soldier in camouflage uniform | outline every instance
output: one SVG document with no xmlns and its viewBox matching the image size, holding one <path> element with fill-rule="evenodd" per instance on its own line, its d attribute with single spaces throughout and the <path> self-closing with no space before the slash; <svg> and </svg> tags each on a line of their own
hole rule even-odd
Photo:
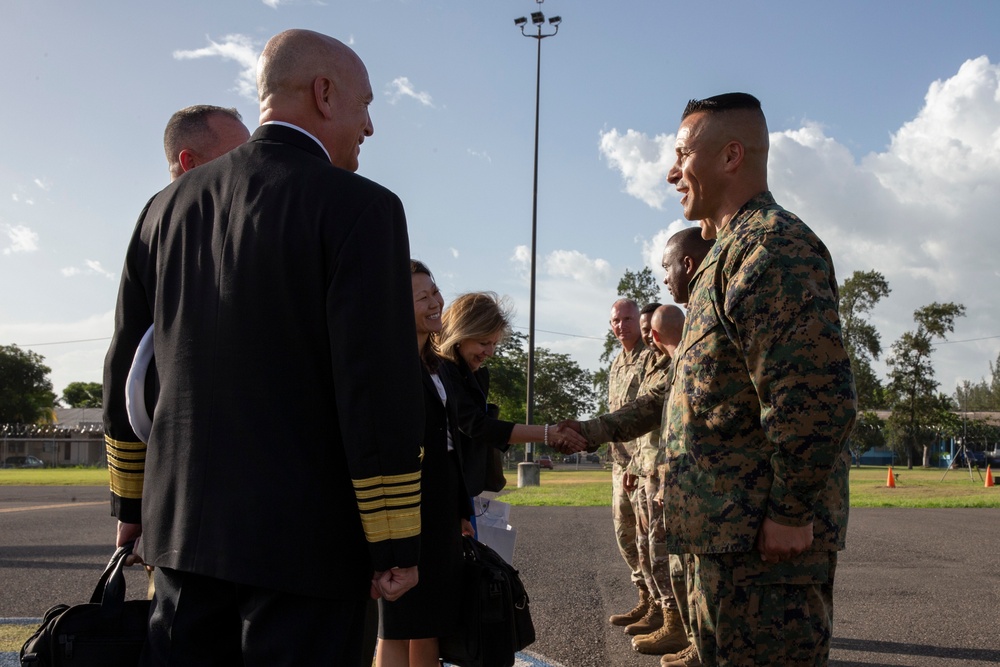
<svg viewBox="0 0 1000 667">
<path fill-rule="evenodd" d="M 637 532 L 637 547 L 640 565 L 648 590 L 652 592 L 661 623 L 657 628 L 652 622 L 658 614 L 650 613 L 641 621 L 628 626 L 626 631 L 636 635 L 632 647 L 643 653 L 660 654 L 685 648 L 688 642 L 671 586 L 669 559 L 662 547 L 665 534 L 663 512 L 654 500 L 659 488 L 657 466 L 664 460 L 660 430 L 664 390 L 670 369 L 671 353 L 679 341 L 684 320 L 683 312 L 675 306 L 660 306 L 652 318 L 652 336 L 657 352 L 653 366 L 647 370 L 639 389 L 640 397 L 617 411 L 579 424 L 580 432 L 592 443 L 634 437 L 638 446 L 631 465 L 639 478 L 636 507 L 638 515 Z"/>
<path fill-rule="evenodd" d="M 620 551 L 631 571 L 631 580 L 639 590 L 639 603 L 631 610 L 623 614 L 612 615 L 608 621 L 614 625 L 628 625 L 642 619 L 650 608 L 650 595 L 639 567 L 636 539 L 635 487 L 634 476 L 627 471 L 634 452 L 634 443 L 627 441 L 610 442 L 609 449 L 613 464 L 612 476 L 613 488 L 612 507 L 616 540 Z M 612 411 L 636 397 L 644 366 L 646 350 L 640 335 L 638 305 L 632 299 L 620 299 L 612 305 L 610 322 L 613 333 L 623 346 L 613 361 L 609 373 L 608 408 Z"/>
<path fill-rule="evenodd" d="M 659 442 L 663 447 L 662 430 L 665 419 L 667 381 L 644 383 L 645 390 L 636 399 L 613 413 L 585 423 L 568 420 L 559 424 L 581 431 L 591 443 L 590 450 L 595 450 L 600 443 L 611 440 L 630 440 L 654 430 L 661 435 Z M 662 264 L 665 271 L 664 283 L 676 303 L 687 304 L 689 291 L 688 285 L 715 241 L 702 239 L 699 227 L 683 229 L 671 236 L 664 249 Z M 685 573 L 687 569 L 687 554 L 667 554 L 669 561 L 670 587 L 690 649 L 686 657 L 692 667 L 698 665 L 692 629 L 688 621 L 687 586 Z M 650 545 L 650 552 L 657 555 L 654 562 L 666 552 L 663 540 L 666 534 L 661 535 L 654 529 L 655 534 Z M 663 499 L 659 499 L 654 513 L 668 523 L 672 518 L 661 512 Z M 657 333 L 670 344 L 676 344 L 677 340 L 667 332 Z M 663 462 L 658 458 L 658 479 L 662 477 Z M 657 576 L 663 577 L 661 569 Z M 660 449 L 660 458 L 665 453 Z M 656 495 L 661 497 L 662 489 Z"/>
<path fill-rule="evenodd" d="M 787 667 L 827 665 L 832 629 L 832 595 L 838 550 L 844 548 L 848 510 L 848 451 L 845 443 L 856 416 L 856 397 L 850 363 L 841 338 L 837 284 L 830 255 L 824 244 L 799 218 L 777 205 L 767 188 L 768 133 L 759 101 L 748 94 L 734 93 L 688 103 L 676 138 L 676 160 L 667 177 L 681 194 L 685 218 L 700 221 L 703 236 L 717 241 L 694 278 L 683 339 L 676 353 L 667 411 L 667 465 L 664 477 L 664 511 L 678 520 L 667 524 L 666 547 L 673 552 L 694 554 L 689 585 L 691 619 L 702 664 L 725 666 L 780 665 Z M 690 665 L 684 655 L 665 656 L 660 665 Z"/>
</svg>

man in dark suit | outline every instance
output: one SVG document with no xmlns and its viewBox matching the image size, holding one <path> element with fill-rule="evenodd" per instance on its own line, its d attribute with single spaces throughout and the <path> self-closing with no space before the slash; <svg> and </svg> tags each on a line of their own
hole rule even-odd
<svg viewBox="0 0 1000 667">
<path fill-rule="evenodd" d="M 258 665 L 359 664 L 366 595 L 396 599 L 416 584 L 420 526 L 420 440 L 423 425 L 421 380 L 415 340 L 406 225 L 401 202 L 388 190 L 355 174 L 361 144 L 374 130 L 367 110 L 373 96 L 364 64 L 351 49 L 330 37 L 304 30 L 287 30 L 268 41 L 257 68 L 262 123 L 250 142 L 176 180 L 147 204 L 132 236 L 123 271 L 113 338 L 105 366 L 105 427 L 114 515 L 119 519 L 118 544 L 143 536 L 145 559 L 158 568 L 145 665 Z M 127 421 L 123 384 L 139 339 L 152 323 L 161 388 L 147 448 L 136 437 Z M 383 326 L 374 328 L 357 324 L 372 302 L 381 304 Z M 384 378 L 392 377 L 390 401 Z"/>
</svg>

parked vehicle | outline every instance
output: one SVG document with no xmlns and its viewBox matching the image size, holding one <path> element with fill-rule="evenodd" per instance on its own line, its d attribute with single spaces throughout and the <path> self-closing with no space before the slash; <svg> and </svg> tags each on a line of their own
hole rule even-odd
<svg viewBox="0 0 1000 667">
<path fill-rule="evenodd" d="M 586 461 L 593 463 L 601 463 L 600 455 L 594 452 L 586 454 Z"/>
<path fill-rule="evenodd" d="M 44 462 L 36 457 L 28 455 L 30 456 L 10 456 L 5 459 L 2 467 L 7 468 L 40 468 L 44 467 Z"/>
<path fill-rule="evenodd" d="M 562 460 L 563 463 L 575 464 L 579 462 L 581 457 L 579 453 L 575 453 L 564 456 Z"/>
<path fill-rule="evenodd" d="M 536 462 L 540 468 L 552 469 L 554 468 L 553 463 L 550 456 L 546 455 L 542 455 L 537 458 Z"/>
</svg>

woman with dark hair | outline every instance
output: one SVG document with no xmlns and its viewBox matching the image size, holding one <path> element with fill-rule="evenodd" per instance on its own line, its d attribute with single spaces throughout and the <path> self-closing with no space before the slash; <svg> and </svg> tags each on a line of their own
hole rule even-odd
<svg viewBox="0 0 1000 667">
<path fill-rule="evenodd" d="M 376 667 L 439 667 L 439 638 L 457 632 L 460 608 L 460 591 L 463 556 L 462 534 L 472 535 L 472 527 L 467 518 L 471 513 L 471 502 L 463 480 L 456 405 L 457 392 L 441 371 L 441 361 L 433 348 L 432 337 L 440 331 L 443 300 L 428 268 L 419 261 L 411 260 L 411 268 L 417 341 L 423 372 L 425 419 L 421 481 L 421 547 L 418 567 L 419 583 L 395 602 L 379 601 L 379 640 L 376 658 Z"/>
<path fill-rule="evenodd" d="M 467 489 L 474 497 L 485 491 L 500 491 L 504 483 L 500 458 L 511 444 L 532 442 L 545 444 L 565 453 L 583 450 L 589 443 L 575 431 L 548 425 L 528 425 L 498 420 L 498 407 L 489 403 L 489 372 L 484 362 L 494 355 L 497 347 L 510 331 L 510 307 L 507 299 L 490 292 L 476 292 L 459 295 L 443 313 L 441 334 L 437 338 L 437 349 L 449 371 L 458 379 L 463 395 L 459 408 L 460 428 L 463 434 L 463 470 Z"/>
</svg>

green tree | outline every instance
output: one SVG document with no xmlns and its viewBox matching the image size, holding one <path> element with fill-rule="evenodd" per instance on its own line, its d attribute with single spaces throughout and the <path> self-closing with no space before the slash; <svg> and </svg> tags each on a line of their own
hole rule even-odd
<svg viewBox="0 0 1000 667">
<path fill-rule="evenodd" d="M 102 402 L 103 392 L 102 383 L 94 382 L 71 382 L 64 390 L 61 400 L 65 402 L 70 408 L 97 408 L 102 407 Z"/>
<path fill-rule="evenodd" d="M 52 370 L 43 364 L 44 358 L 36 353 L 23 350 L 16 345 L 0 346 L 0 423 L 32 423 L 52 421 L 56 396 L 52 391 L 51 381 L 47 377 Z"/>
<path fill-rule="evenodd" d="M 631 298 L 637 303 L 640 309 L 648 303 L 658 301 L 660 294 L 660 286 L 649 267 L 644 267 L 640 272 L 634 272 L 627 268 L 617 287 L 618 298 Z M 597 404 L 596 414 L 604 414 L 607 410 L 608 380 L 611 363 L 620 349 L 620 343 L 613 333 L 609 328 L 606 334 L 603 351 L 600 357 L 601 366 L 597 372 L 593 373 L 593 386 L 596 392 Z"/>
<path fill-rule="evenodd" d="M 960 304 L 948 303 L 940 304 L 935 302 L 914 312 L 914 319 L 917 325 L 916 331 L 904 333 L 892 346 L 892 355 L 886 360 L 889 367 L 890 422 L 896 443 L 906 457 L 908 468 L 912 469 L 917 447 L 922 445 L 924 450 L 922 460 L 925 466 L 929 461 L 929 440 L 926 435 L 939 421 L 940 400 L 936 392 L 938 385 L 931 360 L 932 342 L 935 338 L 944 339 L 946 334 L 954 331 L 954 319 L 965 314 L 965 307 Z"/>
<path fill-rule="evenodd" d="M 535 349 L 535 401 L 534 422 L 539 423 L 556 423 L 564 419 L 575 419 L 594 410 L 595 402 L 592 373 L 582 368 L 566 354 L 558 353 L 540 347 Z M 500 419 L 524 424 L 526 416 L 527 335 L 515 331 L 499 347 L 495 356 L 487 362 L 491 380 L 489 400 L 500 406 Z"/>
<path fill-rule="evenodd" d="M 977 383 L 972 383 L 965 379 L 956 389 L 954 398 L 959 410 L 967 411 L 1000 411 L 1000 355 L 999 353 L 996 362 L 989 365 L 990 371 L 990 380 L 983 379 Z"/>
<path fill-rule="evenodd" d="M 891 291 L 887 282 L 882 274 L 874 270 L 865 272 L 856 271 L 846 279 L 840 289 L 840 312 L 844 343 L 852 364 L 858 395 L 859 409 L 877 409 L 885 407 L 884 387 L 872 369 L 871 360 L 878 360 L 882 352 L 881 335 L 868 319 L 868 315 L 878 302 L 889 295 Z"/>
<path fill-rule="evenodd" d="M 875 447 L 884 445 L 886 441 L 884 430 L 884 423 L 874 411 L 865 411 L 859 416 L 849 441 L 849 448 L 859 468 L 861 464 L 860 460 L 865 453 Z"/>
</svg>

